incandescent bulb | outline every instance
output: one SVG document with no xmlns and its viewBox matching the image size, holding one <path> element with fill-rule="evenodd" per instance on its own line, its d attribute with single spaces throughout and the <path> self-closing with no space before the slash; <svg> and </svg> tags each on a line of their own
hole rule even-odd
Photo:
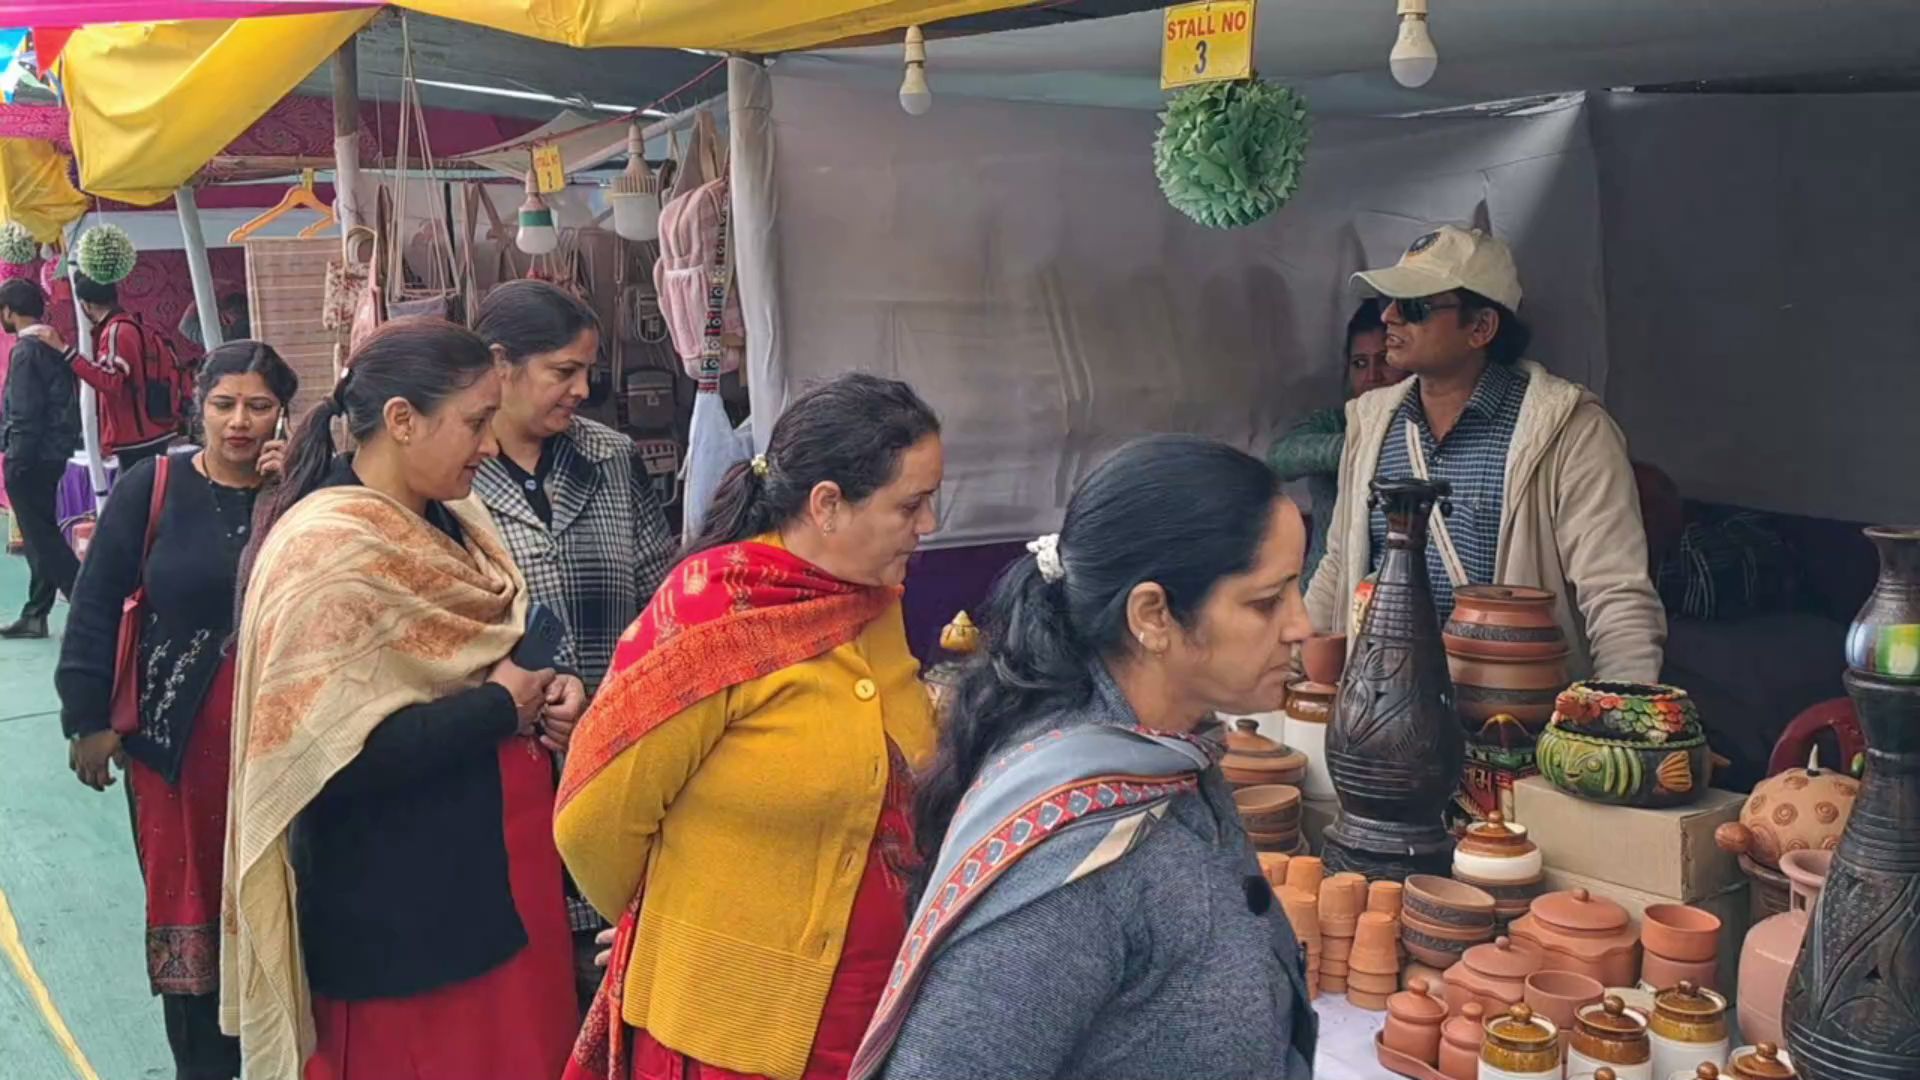
<svg viewBox="0 0 1920 1080">
<path fill-rule="evenodd" d="M 1425 85 L 1434 76 L 1438 63 L 1437 50 L 1428 31 L 1424 3 L 1414 4 L 1403 2 L 1401 6 L 1401 19 L 1398 35 L 1390 56 L 1390 70 L 1396 81 L 1404 87 L 1417 88 Z"/>
<path fill-rule="evenodd" d="M 899 102 L 903 110 L 912 116 L 920 116 L 925 114 L 932 108 L 933 96 L 924 72 L 923 64 L 908 64 L 899 92 Z"/>
</svg>

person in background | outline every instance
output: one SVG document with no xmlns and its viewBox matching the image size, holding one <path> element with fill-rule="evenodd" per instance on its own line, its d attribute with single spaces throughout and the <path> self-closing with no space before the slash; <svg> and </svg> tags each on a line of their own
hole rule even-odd
<svg viewBox="0 0 1920 1080">
<path fill-rule="evenodd" d="M 1325 551 L 1328 523 L 1333 514 L 1339 492 L 1337 474 L 1345 443 L 1346 417 L 1344 408 L 1336 407 L 1314 411 L 1271 445 L 1267 461 L 1285 483 L 1307 480 L 1312 500 L 1309 543 L 1303 579 L 1309 583 Z M 1342 397 L 1347 400 L 1400 381 L 1408 374 L 1388 364 L 1379 300 L 1371 298 L 1362 301 L 1347 322 Z"/>
<path fill-rule="evenodd" d="M 526 279 L 497 285 L 480 305 L 475 330 L 507 368 L 500 409 L 492 423 L 501 453 L 483 464 L 474 484 L 527 582 L 530 598 L 559 613 L 570 630 L 560 659 L 577 667 L 591 695 L 603 680 L 619 638 L 651 597 L 669 568 L 676 544 L 631 438 L 578 414 L 600 346 L 599 324 L 593 310 L 575 295 L 548 282 Z M 582 1012 L 589 1006 L 602 972 L 594 964 L 595 935 L 606 927 L 597 912 L 569 888 L 569 918 L 575 944 L 575 970 Z"/>
<path fill-rule="evenodd" d="M 244 293 L 228 293 L 218 301 L 217 311 L 224 341 L 244 339 L 250 336 L 249 303 Z M 196 305 L 189 304 L 176 327 L 177 332 L 185 339 L 204 349 L 206 344 Z"/>
<path fill-rule="evenodd" d="M 200 371 L 196 399 L 206 435 L 205 449 L 166 457 L 166 484 L 150 550 L 146 538 L 159 470 L 155 461 L 142 462 L 121 480 L 124 497 L 109 499 L 79 579 L 55 677 L 72 767 L 81 783 L 100 791 L 113 784 L 110 761 L 125 768 L 147 901 L 147 969 L 152 992 L 160 997 L 177 1080 L 234 1080 L 240 1073 L 239 1043 L 220 1031 L 218 1012 L 218 935 L 234 679 L 230 649 L 239 559 L 248 541 L 257 492 L 278 470 L 284 447 L 272 437 L 297 388 L 297 376 L 273 349 L 259 342 L 238 341 L 213 350 Z M 144 585 L 151 616 L 140 637 L 139 730 L 124 737 L 109 725 L 123 602 Z"/>
<path fill-rule="evenodd" d="M 62 351 L 47 341 L 53 334 L 44 322 L 46 298 L 36 282 L 16 277 L 0 285 L 0 326 L 16 338 L 11 350 L 4 395 L 4 418 L 0 420 L 0 452 L 4 452 L 4 481 L 8 500 L 23 540 L 30 573 L 28 593 L 19 620 L 0 628 L 0 639 L 46 639 L 49 635 L 49 619 L 58 593 L 71 599 L 79 564 L 59 526 L 56 495 L 70 456 L 81 443 L 75 379 Z"/>
<path fill-rule="evenodd" d="M 1557 593 L 1556 618 L 1573 649 L 1572 677 L 1651 683 L 1659 678 L 1666 628 L 1664 610 L 1649 578 L 1646 534 L 1624 436 L 1594 394 L 1524 359 L 1531 332 L 1517 314 L 1522 289 L 1508 245 L 1481 231 L 1444 226 L 1417 238 L 1396 266 L 1355 275 L 1390 301 L 1383 311 L 1389 362 L 1414 378 L 1349 402 L 1339 501 L 1331 522 L 1327 554 L 1307 592 L 1313 624 L 1323 633 L 1345 634 L 1355 591 L 1385 556 L 1385 515 L 1370 506 L 1370 483 L 1377 478 L 1426 476 L 1451 485 L 1451 514 L 1435 516 L 1426 556 L 1438 614 L 1443 623 L 1451 613 L 1455 588 L 1469 583 L 1529 586 Z"/>
<path fill-rule="evenodd" d="M 1237 449 L 1195 436 L 1157 436 L 1130 443 L 1089 474 L 1069 500 L 1061 533 L 1036 539 L 995 585 L 982 615 L 984 653 L 962 674 L 914 807 L 921 866 L 911 936 L 851 1074 L 853 1078 L 1235 1077 L 1298 1080 L 1311 1076 L 1318 1030 L 1294 933 L 1263 876 L 1216 760 L 1221 748 L 1214 713 L 1245 714 L 1276 708 L 1291 674 L 1294 647 L 1311 633 L 1298 583 L 1307 539 L 1301 516 L 1267 465 Z"/>
<path fill-rule="evenodd" d="M 57 335 L 49 335 L 49 343 L 66 350 L 71 370 L 98 393 L 102 453 L 116 457 L 122 476 L 140 461 L 162 454 L 179 432 L 179 420 L 173 413 L 176 378 L 173 353 L 157 333 L 119 305 L 117 285 L 97 283 L 76 271 L 74 278 L 75 294 L 94 329 L 94 352 L 91 359 L 68 347 Z"/>
<path fill-rule="evenodd" d="M 910 556 L 935 525 L 934 501 L 944 469 L 938 419 L 907 385 L 853 373 L 801 393 L 776 420 L 766 454 L 729 470 L 694 542 L 625 638 L 567 758 L 553 830 L 582 894 L 618 925 L 605 982 L 567 1076 L 641 1080 L 844 1079 L 904 937 L 913 766 L 933 749 L 930 704 L 905 639 L 899 594 Z"/>
<path fill-rule="evenodd" d="M 247 1077 L 317 1080 L 461 1080 L 558 1076 L 577 1028 L 560 862 L 552 840 L 552 756 L 563 751 L 586 698 L 578 676 L 523 668 L 510 657 L 524 634 L 529 603 L 521 576 L 471 487 L 480 466 L 497 448 L 491 426 L 501 398 L 499 366 L 485 343 L 466 329 L 438 319 L 394 319 L 357 348 L 339 385 L 302 420 L 287 451 L 283 480 L 263 503 L 240 624 L 221 966 L 222 1028 L 239 1037 Z M 330 428 L 341 417 L 359 449 L 335 458 Z"/>
</svg>

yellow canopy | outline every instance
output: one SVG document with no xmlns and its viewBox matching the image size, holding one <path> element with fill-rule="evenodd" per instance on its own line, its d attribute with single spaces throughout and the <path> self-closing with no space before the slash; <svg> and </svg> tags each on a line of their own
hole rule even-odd
<svg viewBox="0 0 1920 1080">
<path fill-rule="evenodd" d="M 264 114 L 372 17 L 371 9 L 243 20 L 101 25 L 75 32 L 60 57 L 75 155 L 80 164 L 80 186 L 90 193 L 144 206 L 161 202 Z"/>
<path fill-rule="evenodd" d="M 850 38 L 992 11 L 1029 6 L 1037 0 L 395 0 L 398 6 L 512 33 L 580 47 L 623 47 L 698 48 L 749 53 L 773 53 L 820 46 Z"/>
<path fill-rule="evenodd" d="M 88 206 L 86 197 L 73 186 L 68 176 L 68 158 L 51 143 L 43 140 L 8 138 L 0 140 L 0 218 L 23 226 L 42 244 L 60 237 L 63 227 L 83 216 Z"/>
</svg>

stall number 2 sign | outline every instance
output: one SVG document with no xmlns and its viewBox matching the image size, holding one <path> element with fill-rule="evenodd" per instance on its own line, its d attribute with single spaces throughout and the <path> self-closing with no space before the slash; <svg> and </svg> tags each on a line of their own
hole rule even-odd
<svg viewBox="0 0 1920 1080">
<path fill-rule="evenodd" d="M 562 190 L 566 187 L 567 181 L 561 149 L 557 144 L 543 143 L 535 146 L 532 155 L 537 190 L 543 194 L 551 194 Z"/>
<path fill-rule="evenodd" d="M 1210 82 L 1243 80 L 1252 77 L 1255 0 L 1220 0 L 1216 2 L 1187 4 L 1165 8 L 1161 84 L 1163 90 Z"/>
</svg>

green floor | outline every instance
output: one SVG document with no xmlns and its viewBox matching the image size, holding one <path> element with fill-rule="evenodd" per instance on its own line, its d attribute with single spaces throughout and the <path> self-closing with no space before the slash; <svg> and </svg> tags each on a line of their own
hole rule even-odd
<svg viewBox="0 0 1920 1080">
<path fill-rule="evenodd" d="M 0 895 L 18 927 L 18 948 L 10 948 L 4 914 L 0 914 L 0 1080 L 165 1080 L 173 1075 L 157 1000 L 149 996 L 144 972 L 143 901 L 122 787 L 98 794 L 78 784 L 66 765 L 66 747 L 60 736 L 52 673 L 58 649 L 57 639 L 45 642 L 0 642 Z M 25 594 L 27 571 L 21 557 L 0 555 L 0 622 L 11 620 Z M 62 1046 L 59 1024 L 71 1035 L 73 1047 Z M 56 635 L 66 610 L 63 603 L 56 613 Z"/>
</svg>

